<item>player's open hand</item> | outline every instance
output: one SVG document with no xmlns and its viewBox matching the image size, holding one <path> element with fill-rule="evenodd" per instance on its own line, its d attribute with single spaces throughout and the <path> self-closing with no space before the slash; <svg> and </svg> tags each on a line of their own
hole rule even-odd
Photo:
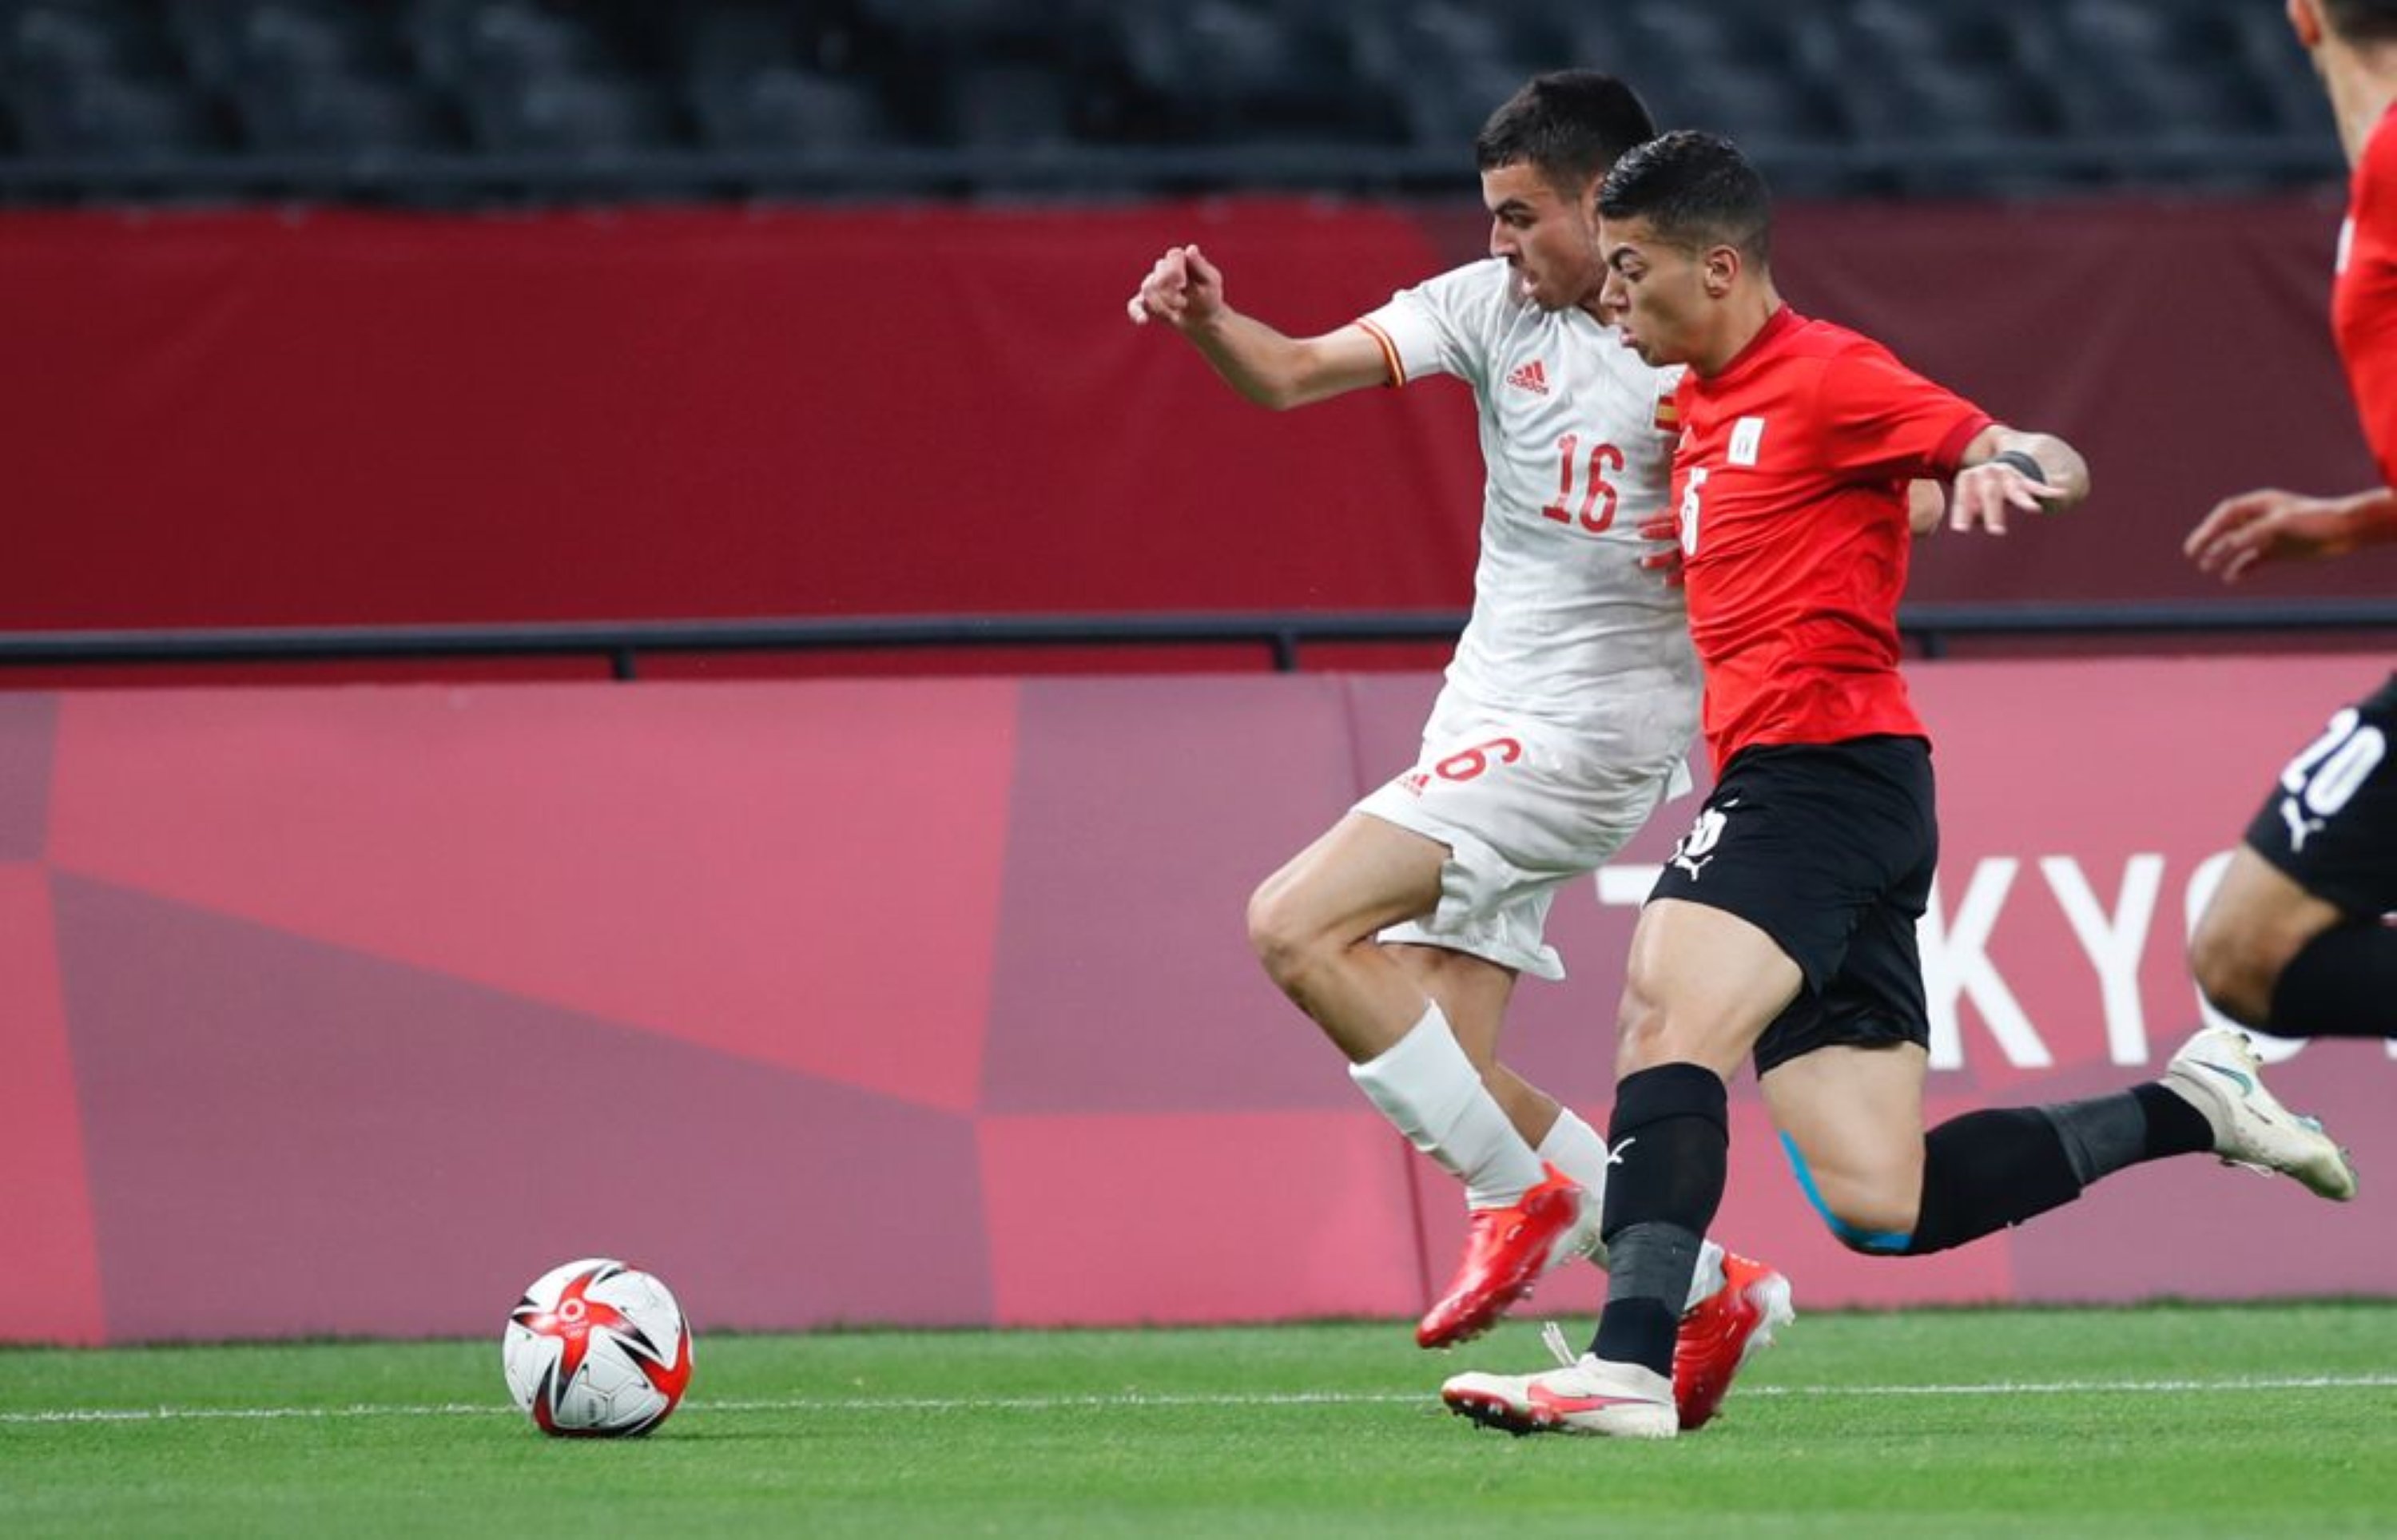
<svg viewBox="0 0 2397 1540">
<path fill-rule="evenodd" d="M 1672 512 L 1654 514 L 1640 523 L 1638 532 L 1643 539 L 1664 543 L 1662 548 L 1643 553 L 1639 559 L 1641 568 L 1658 574 L 1666 588 L 1679 589 L 1685 585 L 1684 555 L 1680 540 L 1678 523 Z"/>
<path fill-rule="evenodd" d="M 1184 331 L 1211 322 L 1224 309 L 1224 282 L 1222 272 L 1204 258 L 1197 245 L 1171 247 L 1160 257 L 1126 307 L 1130 319 L 1138 325 L 1156 320 Z"/>
<path fill-rule="evenodd" d="M 2067 498 L 2066 489 L 2031 479 L 2013 465 L 1991 459 L 1964 469 L 1955 477 L 1948 511 L 1949 527 L 1962 533 L 1979 526 L 1995 535 L 2003 535 L 2010 511 L 2036 513 Z"/>
<path fill-rule="evenodd" d="M 2271 487 L 2248 492 L 2219 502 L 2184 541 L 2184 551 L 2201 571 L 2219 576 L 2226 583 L 2235 582 L 2252 567 L 2268 560 L 2340 555 L 2354 543 L 2352 528 L 2342 501 L 2304 496 Z"/>
</svg>

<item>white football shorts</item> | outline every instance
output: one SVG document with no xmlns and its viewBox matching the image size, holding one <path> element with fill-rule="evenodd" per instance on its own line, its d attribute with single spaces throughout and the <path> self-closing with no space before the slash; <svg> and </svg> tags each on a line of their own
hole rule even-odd
<svg viewBox="0 0 2397 1540">
<path fill-rule="evenodd" d="M 1561 959 L 1545 940 L 1545 923 L 1557 888 L 1594 871 L 1633 837 L 1663 802 L 1692 788 L 1682 750 L 1629 755 L 1619 741 L 1570 733 L 1545 722 L 1454 709 L 1444 698 L 1427 726 L 1417 764 L 1359 800 L 1353 808 L 1446 845 L 1440 905 L 1431 915 L 1383 930 L 1380 941 L 1442 946 L 1553 981 L 1565 976 Z"/>
</svg>

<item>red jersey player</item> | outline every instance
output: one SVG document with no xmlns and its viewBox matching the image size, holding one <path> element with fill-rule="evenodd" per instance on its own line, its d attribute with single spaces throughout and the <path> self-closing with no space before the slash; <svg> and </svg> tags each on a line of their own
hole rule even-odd
<svg viewBox="0 0 2397 1540">
<path fill-rule="evenodd" d="M 2077 505 L 2090 485 L 2082 457 L 2058 437 L 2007 428 L 1853 331 L 1797 315 L 1779 300 L 1768 266 L 1772 206 L 1761 179 L 1730 140 L 1684 130 L 1654 140 L 1619 159 L 1599 193 L 1605 291 L 1629 345 L 1650 365 L 1685 364 L 1673 479 L 1690 621 L 1707 680 L 1703 725 L 1720 774 L 1716 787 L 1659 878 L 1635 928 L 1619 1024 L 1618 1077 L 1601 1229 L 1612 1259 L 1608 1298 L 1590 1350 L 1540 1374 L 1460 1374 L 1442 1389 L 1452 1409 L 1506 1429 L 1671 1438 L 1674 1321 L 1726 1179 L 1729 1077 L 1749 1057 L 1803 1188 L 1840 1241 L 1869 1255 L 1919 1255 L 1968 1242 L 2075 1199 L 2091 1181 L 2137 1162 L 2202 1151 L 2289 1174 L 2328 1198 L 2351 1196 L 2354 1174 L 2319 1126 L 2286 1112 L 2262 1086 L 2245 1038 L 2230 1030 L 2203 1032 L 2175 1056 L 2163 1080 L 2079 1103 L 1975 1111 L 1925 1132 L 1922 1114 L 1929 1029 L 1914 930 L 1929 895 L 1938 848 L 1929 744 L 1899 675 L 1895 612 L 1908 564 L 1908 479 L 1953 478 L 1952 525 L 2002 532 L 2011 513 Z"/>
<path fill-rule="evenodd" d="M 2379 1037 L 2397 1033 L 2397 936 L 2380 918 L 2397 907 L 2397 777 L 2386 764 L 2389 739 L 2397 733 L 2397 676 L 2368 697 L 2343 710 L 2286 766 L 2247 831 L 2191 937 L 2192 968 L 2208 1002 L 2228 1016 L 2283 1037 Z M 2289 18 L 2324 80 L 2352 174 L 2348 219 L 2340 237 L 2332 306 L 2334 334 L 2382 485 L 2345 498 L 2321 498 L 2267 488 L 2221 502 L 2188 538 L 2187 551 L 2201 567 L 2233 582 L 2261 561 L 2341 555 L 2364 545 L 2397 540 L 2397 130 L 2389 121 L 2397 100 L 2397 0 L 2288 0 Z"/>
<path fill-rule="evenodd" d="M 1453 1281 L 1418 1323 L 1417 1342 L 1440 1348 L 1482 1333 L 1552 1266 L 1593 1253 L 1609 1152 L 1597 1129 L 1516 1074 L 1498 1055 L 1502 1024 L 1519 976 L 1562 976 L 1543 932 L 1554 893 L 1605 863 L 1679 785 L 1697 712 L 1699 677 L 1679 596 L 1658 578 L 1674 558 L 1647 530 L 1667 511 L 1672 440 L 1658 409 L 1677 377 L 1636 360 L 1599 312 L 1594 190 L 1620 153 L 1654 136 L 1653 119 L 1627 82 L 1579 69 L 1537 75 L 1493 113 L 1474 144 L 1491 223 L 1490 258 L 1426 281 L 1331 334 L 1296 339 L 1227 303 L 1224 274 L 1193 246 L 1169 248 L 1129 304 L 1132 318 L 1179 331 L 1235 391 L 1276 408 L 1445 373 L 1472 385 L 1487 471 L 1474 606 L 1412 769 L 1377 788 L 1261 885 L 1247 909 L 1251 939 L 1268 975 L 1350 1060 L 1352 1079 L 1389 1122 L 1465 1185 L 1469 1214 L 1466 1250 Z M 1773 1269 L 1709 1244 L 1694 1276 L 1681 1335 L 1681 1418 L 1692 1428 L 1710 1418 L 1747 1352 L 1790 1315 L 1788 1281 Z M 1560 445 L 1571 466 L 1604 468 L 1576 516 L 1558 492 Z"/>
</svg>

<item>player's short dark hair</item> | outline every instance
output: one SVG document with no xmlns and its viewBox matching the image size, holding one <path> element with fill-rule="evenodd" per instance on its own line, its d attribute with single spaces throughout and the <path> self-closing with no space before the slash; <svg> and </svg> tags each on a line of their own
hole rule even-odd
<svg viewBox="0 0 2397 1540">
<path fill-rule="evenodd" d="M 1475 140 L 1478 169 L 1486 171 L 1515 164 L 1529 164 L 1553 185 L 1576 196 L 1587 182 L 1605 174 L 1624 153 L 1655 135 L 1654 119 L 1635 90 L 1624 81 L 1596 71 L 1575 69 L 1547 73 L 1533 77 L 1490 116 Z"/>
<path fill-rule="evenodd" d="M 1644 219 L 1663 240 L 1694 249 L 1728 245 L 1760 266 L 1770 261 L 1771 195 L 1764 179 L 1733 141 L 1721 136 L 1694 130 L 1677 130 L 1644 143 L 1623 155 L 1604 179 L 1598 196 L 1598 210 L 1604 220 Z"/>
<path fill-rule="evenodd" d="M 2321 0 L 2325 21 L 2332 32 L 2349 43 L 2380 44 L 2397 41 L 2397 0 Z"/>
</svg>

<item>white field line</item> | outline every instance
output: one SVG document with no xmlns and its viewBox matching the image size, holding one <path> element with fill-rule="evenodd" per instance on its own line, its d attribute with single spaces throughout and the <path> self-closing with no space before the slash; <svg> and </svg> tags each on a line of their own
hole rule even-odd
<svg viewBox="0 0 2397 1540">
<path fill-rule="evenodd" d="M 1426 1393 L 1322 1393 L 1121 1394 L 999 1397 L 812 1397 L 743 1401 L 691 1400 L 687 1410 L 702 1413 L 780 1413 L 854 1414 L 861 1412 L 938 1413 L 1001 1411 L 1068 1411 L 1398 1404 L 1436 1405 L 1436 1397 Z M 2238 1378 L 2218 1380 L 2160 1379 L 1874 1386 L 1772 1386 L 1745 1387 L 1741 1398 L 1974 1397 L 2082 1394 L 2244 1394 L 2257 1391 L 2397 1388 L 2397 1374 Z M 317 1420 L 515 1414 L 511 1407 L 491 1402 L 304 1407 L 183 1407 L 60 1409 L 0 1413 L 0 1426 L 140 1424 L 181 1421 Z"/>
</svg>

